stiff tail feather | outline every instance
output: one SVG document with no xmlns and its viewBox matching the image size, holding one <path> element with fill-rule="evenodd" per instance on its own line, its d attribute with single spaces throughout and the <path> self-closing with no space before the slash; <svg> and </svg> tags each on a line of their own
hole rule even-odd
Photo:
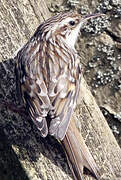
<svg viewBox="0 0 121 180">
<path fill-rule="evenodd" d="M 68 129 L 64 138 L 61 142 L 66 154 L 69 165 L 70 168 L 73 174 L 74 180 L 83 180 L 83 178 L 82 176 L 84 167 L 88 169 L 94 177 L 98 180 L 99 178 L 99 172 L 96 164 L 85 143 L 83 139 L 83 138 L 78 131 L 78 130 L 75 125 L 74 121 L 74 117 L 72 117 L 70 121 L 70 123 Z"/>
</svg>

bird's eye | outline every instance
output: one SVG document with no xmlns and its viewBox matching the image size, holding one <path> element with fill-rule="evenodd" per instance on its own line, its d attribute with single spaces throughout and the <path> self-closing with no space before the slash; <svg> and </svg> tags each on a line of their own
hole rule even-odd
<svg viewBox="0 0 121 180">
<path fill-rule="evenodd" d="M 71 21 L 68 23 L 72 26 L 76 25 L 75 24 L 75 21 Z"/>
</svg>

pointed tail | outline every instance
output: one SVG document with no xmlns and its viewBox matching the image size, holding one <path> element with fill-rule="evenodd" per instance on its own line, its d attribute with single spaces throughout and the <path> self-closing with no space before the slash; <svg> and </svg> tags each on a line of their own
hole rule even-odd
<svg viewBox="0 0 121 180">
<path fill-rule="evenodd" d="M 97 180 L 99 179 L 99 175 L 97 166 L 85 143 L 82 137 L 78 131 L 78 130 L 75 125 L 74 121 L 74 117 L 72 117 L 70 121 L 70 123 L 66 134 L 64 138 L 61 142 L 66 154 L 69 165 L 70 168 L 73 174 L 74 180 L 83 180 L 82 173 L 83 175 L 83 168 L 86 167 Z"/>
</svg>

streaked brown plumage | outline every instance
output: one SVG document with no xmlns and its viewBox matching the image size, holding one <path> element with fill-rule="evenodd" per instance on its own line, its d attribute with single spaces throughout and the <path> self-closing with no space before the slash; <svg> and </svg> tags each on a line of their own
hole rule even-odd
<svg viewBox="0 0 121 180">
<path fill-rule="evenodd" d="M 66 13 L 62 13 L 51 18 L 41 24 L 38 28 L 35 33 L 25 46 L 19 51 L 16 57 L 17 84 L 20 95 L 23 99 L 26 104 L 29 114 L 31 118 L 39 130 L 42 137 L 45 137 L 49 134 L 61 141 L 67 155 L 69 164 L 71 169 L 73 173 L 74 179 L 81 180 L 82 178 L 83 166 L 87 167 L 98 179 L 98 174 L 96 165 L 87 148 L 85 144 L 80 142 L 82 140 L 72 120 L 70 121 L 72 118 L 72 114 L 76 105 L 80 84 L 81 76 L 81 67 L 77 53 L 74 47 L 79 31 L 82 26 L 86 20 L 92 17 L 98 16 L 100 15 L 92 15 L 84 17 L 74 12 L 68 12 Z M 47 122 L 47 115 L 50 119 L 50 122 Z"/>
</svg>

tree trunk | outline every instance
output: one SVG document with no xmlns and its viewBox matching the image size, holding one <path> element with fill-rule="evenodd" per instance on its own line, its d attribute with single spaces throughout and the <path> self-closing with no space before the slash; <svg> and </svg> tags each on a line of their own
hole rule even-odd
<svg viewBox="0 0 121 180">
<path fill-rule="evenodd" d="M 9 179 L 22 180 L 26 179 L 33 180 L 41 179 L 45 180 L 48 179 L 53 180 L 72 179 L 71 173 L 68 166 L 63 150 L 59 143 L 53 137 L 48 137 L 44 139 L 40 137 L 39 133 L 35 126 L 24 117 L 14 113 L 1 105 L 0 106 L 0 179 Z M 14 52 L 24 44 L 34 32 L 39 24 L 50 16 L 48 9 L 44 0 L 37 0 L 36 2 L 32 0 L 20 2 L 15 0 L 9 1 L 3 0 L 5 1 L 0 1 L 0 16 L 1 22 L 0 27 L 0 63 L 0 102 L 6 101 L 11 103 L 18 103 L 16 99 L 16 91 L 14 67 L 14 59 L 10 59 L 10 57 L 14 57 L 15 53 Z M 105 119 L 95 101 L 84 79 L 82 80 L 79 97 L 75 114 L 76 114 L 78 120 L 76 123 L 84 139 L 100 170 L 102 180 L 116 180 L 121 179 L 121 151 Z M 85 179 L 92 179 L 94 178 L 85 176 Z"/>
</svg>

